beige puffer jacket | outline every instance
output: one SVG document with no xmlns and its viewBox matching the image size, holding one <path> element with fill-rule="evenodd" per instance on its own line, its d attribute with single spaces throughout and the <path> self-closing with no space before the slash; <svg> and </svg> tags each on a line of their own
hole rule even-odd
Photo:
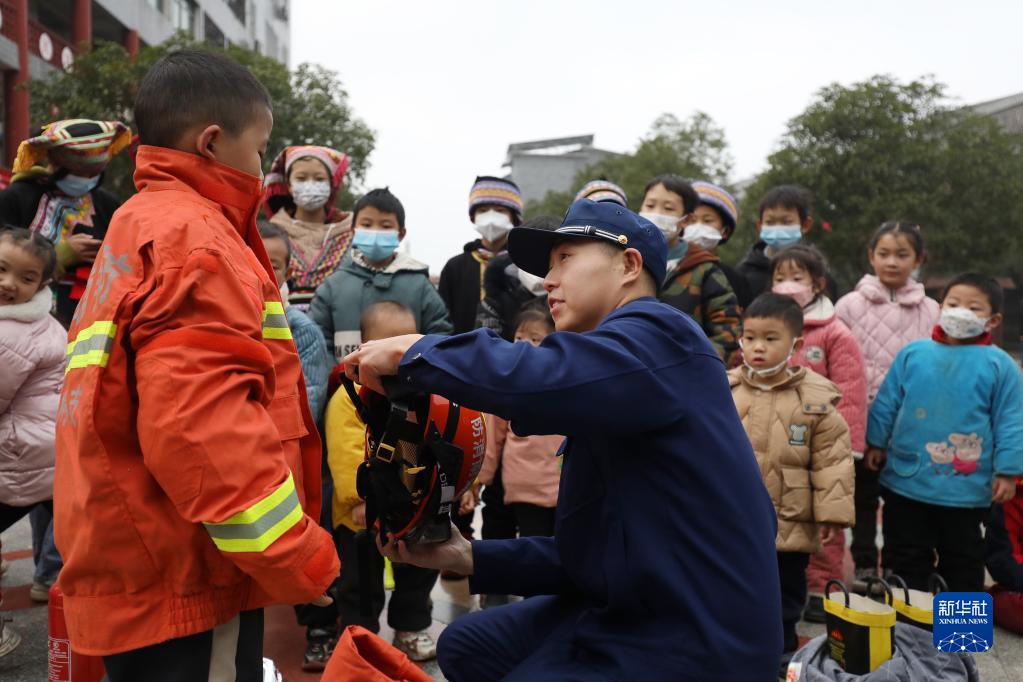
<svg viewBox="0 0 1023 682">
<path fill-rule="evenodd" d="M 817 523 L 830 523 L 848 527 L 854 525 L 854 471 L 848 427 L 835 407 L 842 394 L 832 382 L 806 368 L 789 368 L 790 377 L 783 383 L 767 390 L 748 378 L 744 367 L 729 371 L 729 380 L 738 412 L 753 447 L 765 483 L 778 515 L 777 551 L 816 553 L 820 548 Z"/>
</svg>

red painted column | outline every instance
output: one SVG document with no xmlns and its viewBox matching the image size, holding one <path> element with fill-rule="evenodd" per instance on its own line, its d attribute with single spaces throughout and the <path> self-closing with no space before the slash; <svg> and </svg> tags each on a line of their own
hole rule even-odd
<svg viewBox="0 0 1023 682">
<path fill-rule="evenodd" d="M 129 29 L 124 32 L 124 46 L 127 51 L 130 58 L 134 59 L 138 54 L 140 45 L 139 40 L 139 35 L 137 30 Z"/>
<path fill-rule="evenodd" d="M 9 21 L 17 48 L 19 69 L 6 71 L 4 75 L 5 101 L 5 158 L 8 165 L 13 164 L 20 142 L 29 136 L 29 93 L 26 89 L 18 87 L 29 80 L 28 29 L 28 0 L 11 0 L 15 16 L 3 16 L 4 23 Z"/>
<path fill-rule="evenodd" d="M 92 41 L 92 0 L 74 0 L 73 10 L 72 37 L 72 44 L 75 49 L 79 49 L 84 44 L 91 45 Z"/>
</svg>

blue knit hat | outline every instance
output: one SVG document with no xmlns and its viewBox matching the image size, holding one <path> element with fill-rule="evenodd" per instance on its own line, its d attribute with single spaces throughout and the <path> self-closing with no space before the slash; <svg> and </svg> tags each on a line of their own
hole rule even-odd
<svg viewBox="0 0 1023 682">
<path fill-rule="evenodd" d="M 478 176 L 475 181 L 470 192 L 469 203 L 469 215 L 471 220 L 477 208 L 482 205 L 496 205 L 505 207 L 511 210 L 513 214 L 512 222 L 516 225 L 521 224 L 523 208 L 523 202 L 519 188 L 512 180 L 490 176 Z"/>
<path fill-rule="evenodd" d="M 627 197 L 625 191 L 618 185 L 605 179 L 597 179 L 586 183 L 577 194 L 573 201 L 578 201 L 582 199 L 588 199 L 595 202 L 610 202 L 615 203 L 623 207 L 627 207 Z"/>
</svg>

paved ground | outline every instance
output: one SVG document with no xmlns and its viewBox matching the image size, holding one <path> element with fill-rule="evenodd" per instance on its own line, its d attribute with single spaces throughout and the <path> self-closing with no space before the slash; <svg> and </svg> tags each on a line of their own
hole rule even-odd
<svg viewBox="0 0 1023 682">
<path fill-rule="evenodd" d="M 45 606 L 33 605 L 27 597 L 32 575 L 29 529 L 27 519 L 8 530 L 2 537 L 4 556 L 12 565 L 3 579 L 3 605 L 0 609 L 0 617 L 13 618 L 13 627 L 23 636 L 23 642 L 16 651 L 0 660 L 0 682 L 42 682 L 46 680 L 47 611 Z M 274 660 L 282 671 L 286 682 L 310 682 L 318 680 L 320 676 L 301 672 L 299 665 L 304 648 L 304 633 L 295 623 L 293 611 L 288 607 L 274 607 L 267 611 L 265 654 Z M 976 656 L 983 682 L 1023 682 L 1023 638 L 999 629 L 995 633 L 995 645 L 991 652 Z M 433 593 L 435 605 L 432 632 L 437 637 L 447 622 L 478 608 L 478 599 L 467 594 L 467 581 L 453 582 L 439 581 Z M 824 626 L 800 623 L 799 634 L 807 639 L 824 633 Z M 445 680 L 434 663 L 423 667 L 437 681 Z M 388 638 L 393 634 L 385 626 L 380 635 Z"/>
</svg>

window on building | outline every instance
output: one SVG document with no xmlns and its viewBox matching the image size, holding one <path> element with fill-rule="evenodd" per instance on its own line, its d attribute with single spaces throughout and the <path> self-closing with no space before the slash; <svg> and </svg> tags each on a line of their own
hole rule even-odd
<svg viewBox="0 0 1023 682">
<path fill-rule="evenodd" d="M 219 48 L 225 48 L 229 45 L 225 35 L 208 14 L 204 14 L 204 35 L 205 41 Z"/>
<path fill-rule="evenodd" d="M 247 0 L 228 0 L 227 3 L 232 12 L 243 25 L 246 24 L 246 12 Z"/>
<path fill-rule="evenodd" d="M 171 22 L 176 30 L 182 30 L 192 32 L 195 28 L 195 21 L 196 7 L 193 0 L 169 0 L 171 12 Z"/>
</svg>

